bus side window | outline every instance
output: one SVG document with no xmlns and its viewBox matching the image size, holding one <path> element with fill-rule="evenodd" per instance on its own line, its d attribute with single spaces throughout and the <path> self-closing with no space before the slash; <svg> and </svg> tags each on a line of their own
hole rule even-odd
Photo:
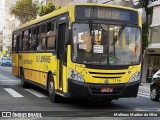
<svg viewBox="0 0 160 120">
<path fill-rule="evenodd" d="M 16 52 L 16 39 L 17 37 L 15 33 L 13 36 L 13 40 L 12 45 L 13 43 L 12 47 L 13 45 L 12 49 L 12 52 Z"/>
<path fill-rule="evenodd" d="M 24 30 L 23 37 L 23 51 L 27 51 L 28 49 L 28 40 L 29 34 L 28 36 L 29 33 L 27 29 L 25 32 Z"/>
<path fill-rule="evenodd" d="M 38 50 L 45 50 L 46 44 L 45 46 L 46 42 L 45 41 L 46 37 L 45 39 L 46 35 L 46 24 L 42 24 L 40 27 L 40 38 L 37 40 L 39 40 L 38 43 Z"/>
<path fill-rule="evenodd" d="M 38 46 L 40 37 L 40 28 L 41 27 L 37 26 L 36 31 L 36 45 L 37 49 L 35 50 L 39 50 Z"/>
<path fill-rule="evenodd" d="M 19 44 L 19 51 L 22 51 L 22 45 L 23 37 L 23 33 L 21 31 L 20 35 Z"/>
<path fill-rule="evenodd" d="M 57 32 L 55 28 L 54 22 L 49 22 L 51 23 L 47 23 L 47 32 L 46 41 L 47 39 L 46 43 L 47 41 L 47 45 L 46 49 L 49 50 L 55 50 L 56 42 L 56 36 Z"/>
<path fill-rule="evenodd" d="M 31 29 L 29 29 L 29 33 L 28 40 L 29 38 L 28 43 L 28 51 L 32 50 L 31 49 L 30 45 L 31 47 Z"/>
<path fill-rule="evenodd" d="M 31 37 L 30 50 L 32 51 L 36 50 L 36 28 L 32 28 L 31 33 Z"/>
</svg>

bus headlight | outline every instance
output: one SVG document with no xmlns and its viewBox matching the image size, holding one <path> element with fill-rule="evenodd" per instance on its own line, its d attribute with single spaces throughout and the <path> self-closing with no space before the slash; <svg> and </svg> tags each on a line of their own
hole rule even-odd
<svg viewBox="0 0 160 120">
<path fill-rule="evenodd" d="M 140 80 L 140 76 L 141 74 L 139 70 L 138 72 L 137 72 L 131 76 L 130 80 L 129 81 L 129 82 L 133 82 L 138 81 Z"/>
<path fill-rule="evenodd" d="M 69 72 L 69 77 L 70 79 L 79 81 L 84 82 L 84 80 L 81 74 L 76 71 L 72 69 L 70 69 Z"/>
</svg>

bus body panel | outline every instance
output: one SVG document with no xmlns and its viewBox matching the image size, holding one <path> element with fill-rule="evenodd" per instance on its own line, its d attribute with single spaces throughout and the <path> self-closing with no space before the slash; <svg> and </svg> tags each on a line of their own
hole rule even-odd
<svg viewBox="0 0 160 120">
<path fill-rule="evenodd" d="M 74 62 L 70 59 L 72 58 L 71 51 L 71 43 L 67 44 L 66 41 L 63 43 L 66 47 L 67 53 L 67 60 L 66 64 L 62 62 L 62 69 L 60 69 L 61 59 L 57 57 L 57 51 L 37 51 L 27 52 L 29 51 L 18 53 L 13 53 L 13 66 L 12 70 L 14 75 L 20 76 L 20 70 L 23 69 L 25 77 L 28 82 L 33 82 L 38 85 L 39 84 L 47 88 L 47 82 L 49 74 L 53 74 L 54 81 L 56 90 L 64 94 L 68 97 L 96 98 L 109 99 L 117 99 L 123 97 L 136 97 L 137 95 L 139 85 L 140 81 L 129 83 L 130 78 L 137 72 L 141 71 L 141 63 L 137 65 L 128 65 L 128 68 L 124 69 L 101 69 L 87 68 L 87 65 Z M 58 19 L 57 15 L 61 15 L 65 13 L 69 13 L 68 18 L 69 25 L 66 28 L 71 30 L 71 26 L 73 22 L 76 22 L 75 13 L 75 7 L 78 5 L 72 5 L 57 11 L 53 12 L 43 17 L 38 20 L 35 20 L 20 27 L 15 30 L 14 33 L 17 31 L 21 31 L 24 29 L 28 28 L 33 25 L 41 23 L 49 19 L 56 18 Z M 84 82 L 77 81 L 70 78 L 70 69 L 74 70 L 83 76 Z M 102 87 L 107 88 L 113 88 L 113 90 L 120 89 L 119 93 L 105 93 L 101 92 Z M 102 6 L 111 7 L 115 8 L 132 10 L 136 11 L 136 10 L 123 7 L 106 5 L 86 4 L 92 6 Z M 139 14 L 138 26 L 141 27 L 141 20 Z M 97 93 L 93 93 L 94 89 L 96 89 L 99 91 Z M 57 26 L 59 26 L 60 21 L 57 21 Z M 62 75 L 62 81 L 59 80 Z M 71 39 L 73 38 L 69 37 L 71 41 Z M 71 35 L 70 33 L 67 34 Z"/>
<path fill-rule="evenodd" d="M 86 66 L 82 64 L 74 63 L 72 61 L 68 61 L 68 68 L 70 68 L 77 71 L 78 72 L 82 74 L 84 79 L 86 83 L 90 83 L 105 84 L 105 80 L 108 80 L 108 84 L 113 84 L 128 83 L 129 80 L 133 74 L 141 70 L 141 64 L 132 66 L 129 66 L 128 69 L 113 70 L 109 70 L 108 68 L 108 70 L 104 69 L 102 70 L 98 69 L 94 69 L 86 68 Z M 68 49 L 69 52 L 71 52 L 71 46 L 69 46 Z M 72 57 L 70 56 L 68 56 L 68 59 Z M 71 63 L 73 64 L 70 64 Z M 111 78 L 112 77 L 114 78 Z M 120 78 L 117 78 L 118 77 Z"/>
<path fill-rule="evenodd" d="M 25 77 L 26 79 L 31 80 L 38 83 L 46 86 L 47 84 L 47 76 L 49 71 L 50 71 L 56 75 L 57 65 L 57 60 L 55 56 L 54 57 L 52 53 L 20 53 L 20 55 L 22 59 L 18 61 L 21 63 L 20 67 L 22 67 L 24 71 Z"/>
<path fill-rule="evenodd" d="M 18 62 L 19 58 L 17 53 L 12 53 L 12 74 L 16 76 L 20 75 L 19 74 L 19 69 Z"/>
</svg>

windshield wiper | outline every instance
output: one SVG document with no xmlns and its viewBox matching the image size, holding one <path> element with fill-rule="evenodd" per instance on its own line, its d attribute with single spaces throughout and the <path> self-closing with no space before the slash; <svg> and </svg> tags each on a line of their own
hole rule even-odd
<svg viewBox="0 0 160 120">
<path fill-rule="evenodd" d="M 122 26 L 118 32 L 118 36 L 117 34 L 113 39 L 113 41 L 111 45 L 115 45 L 115 44 L 119 39 L 120 38 L 122 33 L 123 33 L 123 31 L 125 28 L 127 24 L 126 21 L 124 25 L 122 25 Z"/>
</svg>

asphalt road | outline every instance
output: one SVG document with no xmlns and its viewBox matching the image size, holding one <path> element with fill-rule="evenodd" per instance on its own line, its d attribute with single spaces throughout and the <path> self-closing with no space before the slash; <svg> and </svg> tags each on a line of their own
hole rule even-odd
<svg viewBox="0 0 160 120">
<path fill-rule="evenodd" d="M 60 103 L 51 103 L 51 102 L 48 97 L 47 92 L 39 88 L 32 86 L 30 88 L 24 89 L 20 86 L 20 80 L 12 75 L 11 71 L 11 67 L 0 67 L 0 110 L 1 112 L 6 111 L 18 111 L 24 113 L 22 112 L 28 111 L 33 112 L 33 111 L 37 112 L 41 112 L 43 117 L 50 117 L 54 116 L 54 119 L 61 120 L 65 117 L 68 117 L 64 119 L 66 119 L 70 120 L 71 119 L 96 119 L 98 118 L 99 120 L 104 119 L 108 116 L 115 120 L 120 119 L 126 120 L 131 119 L 136 119 L 136 117 L 126 117 L 123 115 L 124 114 L 126 115 L 131 113 L 132 112 L 137 112 L 141 113 L 141 111 L 144 111 L 148 113 L 146 114 L 152 114 L 149 112 L 155 113 L 155 117 L 157 111 L 159 116 L 160 114 L 160 101 L 156 102 L 151 101 L 149 95 L 149 85 L 147 84 L 143 84 L 143 86 L 140 86 L 138 96 L 137 98 L 125 98 L 117 100 L 113 100 L 111 103 L 107 103 L 99 101 L 88 101 L 80 99 L 78 100 L 73 99 L 69 100 L 65 100 Z M 117 116 L 119 117 L 112 117 L 112 116 L 117 113 L 122 116 L 124 117 Z M 147 119 L 151 119 L 146 117 L 142 117 L 141 119 Z M 157 117 L 153 119 L 158 119 L 158 117 Z M 46 118 L 49 119 L 53 119 L 53 118 Z M 122 115 L 118 113 L 123 113 Z M 39 118 L 34 118 L 37 119 L 41 119 Z M 23 118 L 26 119 L 28 118 Z"/>
</svg>

